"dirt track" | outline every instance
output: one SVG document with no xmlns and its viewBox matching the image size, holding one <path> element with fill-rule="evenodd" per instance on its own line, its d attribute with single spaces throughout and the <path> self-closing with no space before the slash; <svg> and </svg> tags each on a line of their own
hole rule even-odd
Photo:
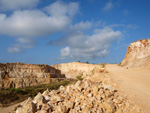
<svg viewBox="0 0 150 113">
<path fill-rule="evenodd" d="M 20 104 L 20 103 L 13 105 L 8 107 L 0 108 L 0 113 L 8 113 Z"/>
<path fill-rule="evenodd" d="M 119 87 L 119 89 L 123 95 L 127 96 L 136 104 L 141 106 L 142 108 L 142 113 L 150 113 L 150 67 L 149 69 L 147 68 L 130 68 L 128 69 L 124 67 L 119 67 L 121 66 L 111 64 L 107 64 L 106 67 L 106 69 L 109 73 L 113 81 L 117 83 Z"/>
</svg>

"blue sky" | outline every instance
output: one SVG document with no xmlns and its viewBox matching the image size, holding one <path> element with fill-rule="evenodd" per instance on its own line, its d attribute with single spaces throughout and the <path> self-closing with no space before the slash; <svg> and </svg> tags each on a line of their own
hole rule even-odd
<svg viewBox="0 0 150 113">
<path fill-rule="evenodd" d="M 53 64 L 77 61 L 85 62 L 88 61 L 91 63 L 118 63 L 122 61 L 125 56 L 127 48 L 131 42 L 136 41 L 142 39 L 146 39 L 150 38 L 150 1 L 148 0 L 56 0 L 14 0 L 0 0 L 0 63 L 17 62 L 39 64 Z"/>
</svg>

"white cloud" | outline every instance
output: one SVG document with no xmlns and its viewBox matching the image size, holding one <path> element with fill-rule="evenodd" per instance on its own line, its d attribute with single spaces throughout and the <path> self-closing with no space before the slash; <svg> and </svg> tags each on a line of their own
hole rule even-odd
<svg viewBox="0 0 150 113">
<path fill-rule="evenodd" d="M 25 8 L 32 8 L 36 6 L 39 2 L 39 0 L 0 0 L 0 10 L 4 11 L 11 10 L 15 10 Z"/>
<path fill-rule="evenodd" d="M 16 40 L 16 41 L 22 44 L 25 44 L 34 43 L 33 39 L 31 38 L 27 38 L 21 37 Z"/>
<path fill-rule="evenodd" d="M 0 18 L 0 34 L 3 34 L 11 36 L 20 37 L 34 37 L 46 35 L 51 34 L 58 31 L 62 30 L 64 28 L 69 24 L 70 24 L 71 20 L 68 16 L 64 15 L 60 17 L 47 16 L 46 14 L 38 10 L 34 10 L 28 11 L 30 10 L 25 10 L 23 11 L 15 11 L 11 16 L 7 17 L 6 15 L 2 14 L 0 16 L 1 20 Z"/>
<path fill-rule="evenodd" d="M 96 29 L 92 35 L 85 35 L 84 33 L 80 32 L 78 32 L 64 36 L 65 38 L 58 42 L 59 40 L 58 39 L 55 43 L 55 45 L 62 45 L 62 46 L 66 45 L 67 47 L 61 49 L 61 56 L 68 58 L 79 59 L 93 59 L 102 57 L 106 56 L 109 52 L 109 48 L 115 39 L 121 37 L 121 32 L 119 31 L 115 31 L 112 29 L 108 27 L 106 27 L 102 29 Z"/>
<path fill-rule="evenodd" d="M 112 2 L 110 1 L 107 3 L 106 3 L 103 9 L 103 11 L 108 11 L 112 9 L 114 7 Z"/>
<path fill-rule="evenodd" d="M 19 43 L 17 44 L 10 45 L 12 46 L 8 48 L 7 51 L 11 53 L 20 53 L 24 52 L 25 49 L 30 49 L 34 47 L 35 43 L 34 39 L 33 38 L 29 38 L 22 37 L 18 38 L 15 40 Z"/>
<path fill-rule="evenodd" d="M 15 47 L 10 47 L 6 50 L 10 53 L 19 53 L 23 52 L 20 48 L 13 46 Z"/>
<path fill-rule="evenodd" d="M 70 17 L 73 17 L 79 10 L 78 3 L 74 3 L 72 2 L 68 4 L 64 4 L 63 2 L 59 1 L 58 1 L 54 3 L 49 6 L 46 7 L 45 10 L 46 11 L 52 16 L 56 17 L 60 17 L 66 15 Z"/>
<path fill-rule="evenodd" d="M 84 22 L 82 22 L 84 21 L 80 22 L 76 24 L 73 26 L 72 27 L 73 31 L 74 29 L 79 30 L 83 30 L 90 29 L 91 28 L 93 24 L 92 23 L 88 21 Z"/>
<path fill-rule="evenodd" d="M 8 16 L 5 14 L 0 14 L 0 34 L 11 36 L 17 38 L 17 42 L 19 42 L 19 44 L 15 45 L 12 46 L 15 48 L 20 48 L 18 49 L 28 48 L 25 46 L 17 46 L 22 44 L 20 43 L 26 42 L 26 45 L 33 47 L 31 42 L 35 39 L 33 38 L 47 36 L 65 29 L 69 26 L 71 25 L 72 18 L 77 12 L 79 8 L 78 3 L 73 3 L 73 2 L 66 4 L 62 2 L 58 1 L 56 2 L 55 2 L 49 6 L 44 9 L 46 10 L 42 11 L 38 10 L 19 10 L 15 11 L 9 16 Z M 14 49 L 14 52 L 18 50 L 16 49 Z M 45 12 L 44 11 L 46 11 L 50 14 L 48 14 Z M 22 37 L 23 38 L 18 38 L 18 37 Z"/>
<path fill-rule="evenodd" d="M 61 54 L 61 57 L 65 57 L 69 55 L 70 53 L 70 48 L 68 47 L 66 47 L 60 50 Z"/>
</svg>

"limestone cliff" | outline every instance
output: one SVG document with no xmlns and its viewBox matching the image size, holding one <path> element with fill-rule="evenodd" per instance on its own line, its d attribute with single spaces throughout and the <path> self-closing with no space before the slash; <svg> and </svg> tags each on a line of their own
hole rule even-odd
<svg viewBox="0 0 150 113">
<path fill-rule="evenodd" d="M 94 74 L 92 73 L 96 71 L 99 72 L 104 72 L 105 70 L 101 65 L 91 64 L 82 63 L 78 62 L 74 62 L 70 63 L 65 63 L 53 65 L 51 66 L 53 67 L 60 70 L 63 74 L 65 74 L 67 78 L 74 78 L 79 75 L 89 75 Z"/>
<path fill-rule="evenodd" d="M 143 40 L 136 41 L 131 43 L 127 49 L 127 52 L 125 57 L 121 64 L 122 66 L 133 67 L 150 67 L 150 39 L 141 39 Z"/>
<path fill-rule="evenodd" d="M 41 84 L 46 84 L 51 82 L 52 81 L 51 78 L 65 78 L 65 75 L 63 74 L 61 74 L 60 70 L 54 68 L 54 67 L 47 65 L 38 65 L 32 64 L 14 63 L 10 63 L 2 64 L 1 62 L 0 67 L 0 88 L 9 88 L 16 87 L 14 88 L 30 86 Z"/>
</svg>

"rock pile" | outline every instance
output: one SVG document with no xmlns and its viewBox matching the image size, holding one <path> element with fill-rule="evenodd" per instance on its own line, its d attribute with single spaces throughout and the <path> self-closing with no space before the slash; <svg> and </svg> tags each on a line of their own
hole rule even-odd
<svg viewBox="0 0 150 113">
<path fill-rule="evenodd" d="M 34 99 L 29 98 L 16 108 L 15 112 L 18 113 L 139 113 L 140 111 L 137 107 L 133 105 L 126 99 L 122 97 L 118 94 L 117 90 L 110 85 L 106 85 L 100 82 L 93 82 L 89 80 L 84 79 L 83 81 L 77 81 L 75 85 L 70 85 L 66 87 L 61 86 L 58 91 L 53 90 L 51 91 L 47 90 L 42 93 L 43 94 L 39 93 L 34 98 Z M 14 112 L 13 110 L 12 113 Z"/>
</svg>

